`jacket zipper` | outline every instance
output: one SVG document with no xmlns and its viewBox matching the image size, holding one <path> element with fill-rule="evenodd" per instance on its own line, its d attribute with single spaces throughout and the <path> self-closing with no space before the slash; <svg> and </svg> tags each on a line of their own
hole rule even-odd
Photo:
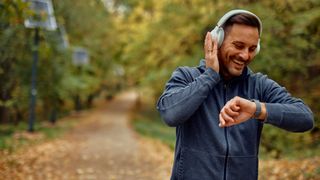
<svg viewBox="0 0 320 180">
<path fill-rule="evenodd" d="M 227 135 L 228 128 L 226 127 L 225 126 L 224 130 L 226 145 L 226 153 L 224 163 L 224 178 L 222 179 L 226 180 L 227 178 L 227 167 L 228 161 L 229 149 L 228 134 Z M 225 95 L 224 99 L 225 97 L 225 102 L 227 102 L 227 90 L 228 84 L 224 84 L 224 88 L 225 92 L 224 95 Z"/>
</svg>

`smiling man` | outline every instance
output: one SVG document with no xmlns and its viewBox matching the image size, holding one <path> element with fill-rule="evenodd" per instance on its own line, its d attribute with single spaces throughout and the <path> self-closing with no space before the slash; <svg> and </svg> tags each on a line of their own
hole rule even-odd
<svg viewBox="0 0 320 180">
<path fill-rule="evenodd" d="M 314 121 L 312 112 L 301 99 L 293 97 L 281 86 L 261 73 L 254 73 L 247 67 L 260 50 L 260 37 L 262 33 L 262 23 L 256 15 L 246 10 L 232 10 L 224 15 L 213 30 L 205 35 L 204 52 L 205 59 L 201 60 L 199 67 L 180 67 L 175 70 L 157 104 L 157 108 L 165 122 L 170 126 L 176 127 L 176 142 L 174 162 L 171 179 L 196 180 L 254 180 L 258 178 L 258 157 L 260 137 L 264 124 L 269 124 L 293 132 L 302 132 L 312 129 Z"/>
</svg>

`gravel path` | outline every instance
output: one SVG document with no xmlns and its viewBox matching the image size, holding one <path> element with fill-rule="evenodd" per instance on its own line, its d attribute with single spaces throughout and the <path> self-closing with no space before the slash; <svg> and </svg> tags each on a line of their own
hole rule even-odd
<svg viewBox="0 0 320 180">
<path fill-rule="evenodd" d="M 79 122 L 75 128 L 65 136 L 61 138 L 24 149 L 14 154 L 8 154 L 5 161 L 0 162 L 0 179 L 79 179 L 124 180 L 160 180 L 169 179 L 171 167 L 172 153 L 167 147 L 158 142 L 138 136 L 130 127 L 128 122 L 131 108 L 135 105 L 137 95 L 131 91 L 118 96 L 109 103 L 105 105 L 78 116 Z"/>
</svg>

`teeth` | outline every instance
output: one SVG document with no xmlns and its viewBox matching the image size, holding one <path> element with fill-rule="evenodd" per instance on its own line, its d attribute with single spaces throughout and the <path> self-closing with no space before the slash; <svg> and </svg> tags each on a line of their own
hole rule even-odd
<svg viewBox="0 0 320 180">
<path fill-rule="evenodd" d="M 241 65 L 245 64 L 243 62 L 238 60 L 234 60 L 235 63 Z"/>
</svg>

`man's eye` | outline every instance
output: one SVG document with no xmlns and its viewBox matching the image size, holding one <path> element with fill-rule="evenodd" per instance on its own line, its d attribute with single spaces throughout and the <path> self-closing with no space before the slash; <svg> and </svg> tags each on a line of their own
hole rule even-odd
<svg viewBox="0 0 320 180">
<path fill-rule="evenodd" d="M 242 49 L 243 47 L 243 45 L 235 44 L 234 45 L 236 49 Z"/>
<path fill-rule="evenodd" d="M 256 47 L 253 47 L 249 49 L 250 52 L 254 52 L 256 49 Z"/>
<path fill-rule="evenodd" d="M 252 48 L 250 48 L 249 51 L 252 52 L 256 50 L 256 48 L 254 47 Z"/>
</svg>

